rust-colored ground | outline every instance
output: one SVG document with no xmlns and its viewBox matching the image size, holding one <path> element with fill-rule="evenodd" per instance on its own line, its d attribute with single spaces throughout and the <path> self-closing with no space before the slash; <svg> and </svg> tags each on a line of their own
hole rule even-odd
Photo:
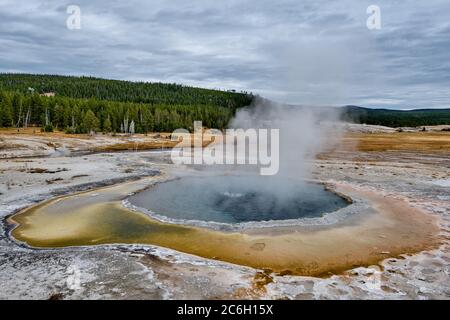
<svg viewBox="0 0 450 320">
<path fill-rule="evenodd" d="M 334 151 L 338 152 L 347 151 L 379 152 L 390 151 L 403 151 L 450 154 L 450 131 L 427 131 L 425 132 L 406 132 L 384 133 L 349 133 L 345 134 L 339 146 L 329 151 L 330 155 Z M 41 132 L 41 128 L 35 127 L 16 129 L 14 128 L 0 129 L 0 138 L 9 139 L 15 136 L 21 137 L 32 136 L 51 140 L 61 138 L 69 140 L 85 139 L 89 140 L 100 137 L 111 137 L 111 144 L 99 146 L 94 151 L 110 151 L 133 150 L 143 150 L 159 148 L 169 148 L 178 143 L 170 140 L 170 133 L 149 133 L 148 135 L 138 134 L 131 136 L 119 135 L 115 136 L 99 134 L 95 136 L 84 134 L 67 134 L 61 131 L 57 131 L 50 133 Z M 137 143 L 133 141 L 127 141 L 131 138 L 138 138 L 144 140 Z"/>
<path fill-rule="evenodd" d="M 422 156 L 431 157 L 448 157 L 450 160 L 450 132 L 443 131 L 441 132 L 406 132 L 384 133 L 346 133 L 338 144 L 319 154 L 317 158 L 322 160 L 333 159 L 359 160 L 372 162 L 375 161 L 385 161 L 387 155 L 399 159 L 409 159 L 410 156 L 418 157 Z M 376 158 L 369 156 L 377 154 Z"/>
<path fill-rule="evenodd" d="M 136 151 L 171 148 L 175 147 L 182 139 L 173 141 L 171 133 L 154 133 L 129 135 L 121 134 L 105 134 L 99 133 L 94 135 L 84 134 L 68 134 L 61 131 L 49 132 L 51 133 L 42 132 L 40 127 L 31 127 L 29 128 L 4 128 L 0 129 L 0 150 L 19 148 L 27 148 L 28 146 L 24 140 L 29 139 L 36 141 L 36 139 L 45 144 L 50 148 L 57 148 L 63 145 L 69 148 L 73 147 L 88 152 L 104 152 L 127 151 Z M 186 140 L 185 146 L 194 145 L 194 135 L 190 134 L 191 139 Z M 202 145 L 207 146 L 211 141 L 210 136 L 205 136 Z"/>
<path fill-rule="evenodd" d="M 288 274 L 321 275 L 340 272 L 355 266 L 373 264 L 389 256 L 397 256 L 402 253 L 413 253 L 436 245 L 439 241 L 437 236 L 438 230 L 435 219 L 399 200 L 340 185 L 340 190 L 350 196 L 354 194 L 367 199 L 378 214 L 368 214 L 356 223 L 317 230 L 295 230 L 291 233 L 272 234 L 246 233 L 225 233 L 186 226 L 170 225 L 158 222 L 142 214 L 131 212 L 121 206 L 120 201 L 130 190 L 114 193 L 112 197 L 94 204 L 89 194 L 65 197 L 25 211 L 11 219 L 20 225 L 13 232 L 14 237 L 36 247 L 59 247 L 77 245 L 89 245 L 105 243 L 149 243 L 201 256 Z M 409 132 L 405 133 L 347 133 L 339 146 L 320 157 L 334 157 L 342 155 L 348 158 L 365 153 L 378 154 L 386 161 L 385 155 L 411 154 L 436 155 L 448 159 L 450 155 L 450 132 Z M 136 148 L 135 142 L 124 140 L 99 146 L 104 151 L 130 150 Z M 169 141 L 169 136 L 156 135 L 152 136 L 163 141 L 140 141 L 139 150 L 155 147 L 167 147 L 164 141 Z M 60 135 L 66 139 L 81 136 L 61 133 L 41 134 L 52 137 Z M 101 192 L 97 190 L 95 192 L 109 194 L 110 190 L 121 190 L 122 186 L 116 186 Z M 80 135 L 86 139 L 91 139 L 89 135 Z M 83 198 L 89 199 L 88 203 L 84 203 Z M 26 131 L 24 135 L 34 134 Z"/>
<path fill-rule="evenodd" d="M 350 133 L 345 135 L 342 141 L 342 147 L 352 150 L 354 147 L 358 151 L 370 152 L 373 151 L 379 152 L 388 151 L 402 151 L 442 153 L 450 154 L 450 132 L 398 132 L 394 133 L 371 133 L 373 134 Z"/>
<path fill-rule="evenodd" d="M 368 200 L 377 214 L 360 213 L 358 220 L 348 224 L 311 230 L 300 228 L 287 233 L 271 234 L 270 230 L 263 232 L 226 233 L 199 228 L 161 223 L 141 213 L 129 211 L 120 205 L 120 194 L 130 188 L 119 186 L 93 191 L 102 195 L 92 198 L 91 192 L 60 198 L 24 211 L 12 217 L 9 221 L 19 224 L 12 234 L 15 238 L 35 247 L 58 247 L 112 243 L 140 243 L 157 245 L 200 256 L 273 271 L 282 274 L 291 274 L 319 276 L 338 273 L 356 266 L 364 266 L 375 264 L 388 257 L 396 257 L 401 254 L 418 252 L 435 246 L 439 243 L 438 230 L 436 218 L 411 207 L 405 202 L 373 193 L 359 190 L 343 185 L 338 188 L 346 194 L 362 196 Z"/>
</svg>

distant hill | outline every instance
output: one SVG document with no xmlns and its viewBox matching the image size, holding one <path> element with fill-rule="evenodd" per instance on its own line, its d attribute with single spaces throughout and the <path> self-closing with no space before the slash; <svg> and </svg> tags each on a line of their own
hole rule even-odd
<svg viewBox="0 0 450 320">
<path fill-rule="evenodd" d="M 53 75 L 14 74 L 6 73 L 0 75 L 0 127 L 44 126 L 49 130 L 56 129 L 81 133 L 94 130 L 108 132 L 130 132 L 144 133 L 154 131 L 172 131 L 178 128 L 192 129 L 193 120 L 201 120 L 206 127 L 225 129 L 237 109 L 250 105 L 254 100 L 254 96 L 245 92 L 223 91 L 185 86 L 177 84 L 136 82 L 95 78 Z M 396 127 L 413 127 L 429 125 L 450 125 L 450 109 L 423 109 L 406 111 L 382 109 L 372 109 L 355 106 L 346 106 L 341 108 L 341 119 L 349 122 Z M 322 108 L 323 112 L 327 112 L 327 108 Z"/>
<path fill-rule="evenodd" d="M 163 83 L 137 82 L 105 79 L 90 77 L 81 77 L 54 75 L 43 75 L 0 73 L 0 91 L 16 91 L 24 94 L 29 93 L 30 88 L 39 94 L 54 93 L 59 96 L 87 99 L 93 98 L 100 100 L 154 104 L 179 105 L 213 105 L 225 107 L 235 108 L 250 104 L 251 98 L 246 92 L 240 93 L 192 87 L 177 84 Z"/>
<path fill-rule="evenodd" d="M 202 120 L 204 126 L 221 129 L 225 128 L 237 109 L 248 105 L 253 101 L 253 96 L 245 92 L 223 91 L 192 87 L 175 84 L 136 82 L 102 79 L 98 78 L 51 75 L 15 74 L 0 74 L 0 127 L 42 126 L 47 131 L 51 131 L 55 128 L 68 132 L 83 133 L 92 131 L 115 132 L 130 132 L 143 133 L 155 131 L 169 132 L 179 128 L 192 129 L 194 120 Z"/>
<path fill-rule="evenodd" d="M 342 108 L 341 119 L 347 121 L 357 123 L 386 126 L 391 127 L 413 127 L 431 125 L 450 125 L 450 109 L 426 109 L 404 110 L 374 109 L 366 108 L 355 106 L 346 106 Z"/>
</svg>

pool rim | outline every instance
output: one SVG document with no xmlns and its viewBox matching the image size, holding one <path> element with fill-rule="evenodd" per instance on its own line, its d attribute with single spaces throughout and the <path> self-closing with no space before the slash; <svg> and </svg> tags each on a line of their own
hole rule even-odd
<svg viewBox="0 0 450 320">
<path fill-rule="evenodd" d="M 128 195 L 121 201 L 122 207 L 131 211 L 142 213 L 159 222 L 163 223 L 201 228 L 209 229 L 215 231 L 230 232 L 251 230 L 290 227 L 328 227 L 342 222 L 348 218 L 358 214 L 360 210 L 354 210 L 356 206 L 367 204 L 363 199 L 352 197 L 337 191 L 334 184 L 316 179 L 302 179 L 303 181 L 324 186 L 324 190 L 332 193 L 344 200 L 347 204 L 346 206 L 333 211 L 324 211 L 320 217 L 305 217 L 293 219 L 266 220 L 260 221 L 250 221 L 233 223 L 187 219 L 181 219 L 173 218 L 153 212 L 149 209 L 134 205 L 129 200 L 132 196 L 149 190 L 160 184 L 167 183 L 185 178 L 200 177 L 204 178 L 208 177 L 231 176 L 236 176 L 232 174 L 217 174 L 205 176 L 194 174 L 181 177 L 177 176 L 155 182 L 143 189 Z"/>
</svg>

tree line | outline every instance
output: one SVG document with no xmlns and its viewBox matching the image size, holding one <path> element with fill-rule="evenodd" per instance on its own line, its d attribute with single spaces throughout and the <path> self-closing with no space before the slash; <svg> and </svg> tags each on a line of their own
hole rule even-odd
<svg viewBox="0 0 450 320">
<path fill-rule="evenodd" d="M 405 110 L 372 109 L 353 106 L 347 106 L 342 109 L 341 118 L 344 120 L 359 123 L 392 127 L 414 127 L 432 125 L 450 125 L 450 109 L 427 109 Z"/>
<path fill-rule="evenodd" d="M 130 82 L 98 79 L 94 78 L 3 74 L 0 78 L 0 127 L 17 127 L 42 126 L 46 132 L 56 128 L 71 133 L 85 133 L 93 131 L 137 133 L 158 132 L 170 132 L 178 128 L 192 129 L 194 120 L 201 120 L 206 127 L 224 129 L 238 108 L 248 105 L 252 99 L 252 94 L 229 92 L 161 84 L 139 83 L 135 86 Z M 46 93 L 51 96 L 42 95 Z"/>
<path fill-rule="evenodd" d="M 176 84 L 158 83 L 124 81 L 103 79 L 91 77 L 80 77 L 53 75 L 43 75 L 0 73 L 0 91 L 17 91 L 23 93 L 27 93 L 31 90 L 40 94 L 52 92 L 59 96 L 88 99 L 93 98 L 101 100 L 142 103 L 153 105 L 211 105 L 231 108 L 233 109 L 248 105 L 251 100 L 251 95 L 246 92 L 237 93 L 233 91 L 226 91 L 198 88 Z"/>
</svg>

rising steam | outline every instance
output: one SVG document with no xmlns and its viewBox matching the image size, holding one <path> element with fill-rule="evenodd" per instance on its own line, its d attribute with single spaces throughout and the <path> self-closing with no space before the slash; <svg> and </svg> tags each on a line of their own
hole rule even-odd
<svg viewBox="0 0 450 320">
<path fill-rule="evenodd" d="M 336 143 L 341 133 L 341 126 L 335 125 L 339 118 L 339 112 L 337 108 L 317 107 L 307 107 L 283 105 L 260 97 L 256 97 L 251 106 L 239 110 L 236 114 L 235 118 L 230 122 L 230 127 L 247 129 L 250 128 L 268 128 L 279 129 L 280 170 L 276 177 L 281 178 L 290 178 L 303 179 L 310 178 L 311 164 L 317 154 L 323 151 Z"/>
</svg>

